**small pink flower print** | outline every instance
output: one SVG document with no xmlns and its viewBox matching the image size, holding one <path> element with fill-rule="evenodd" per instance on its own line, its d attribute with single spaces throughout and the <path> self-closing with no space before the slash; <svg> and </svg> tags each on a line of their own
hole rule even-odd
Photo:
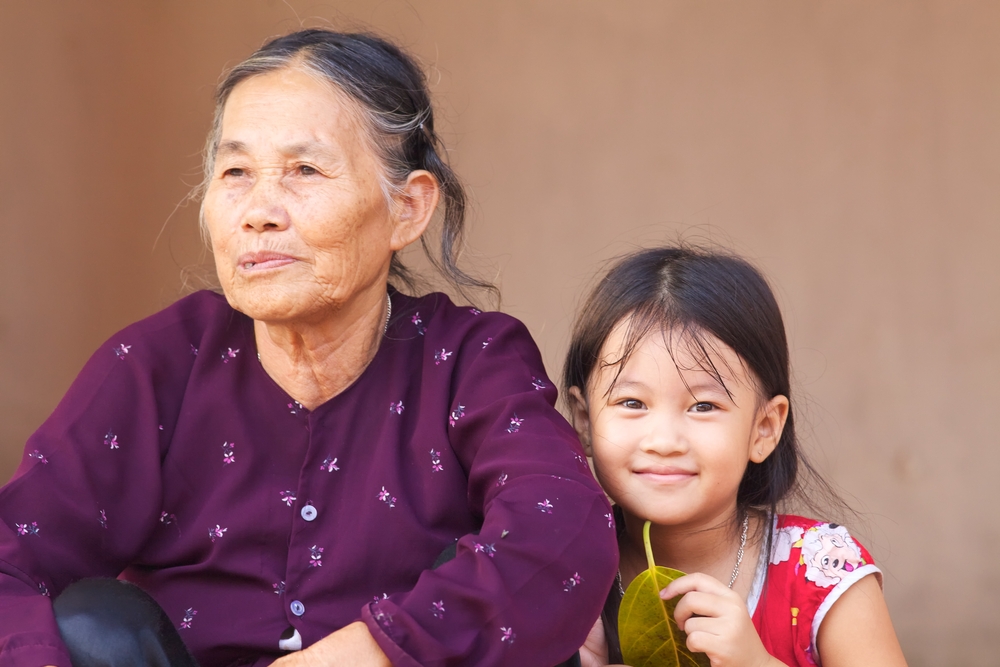
<svg viewBox="0 0 1000 667">
<path fill-rule="evenodd" d="M 294 415 L 302 411 L 304 407 L 301 403 L 297 401 L 292 402 L 287 404 L 287 407 L 290 413 Z"/>
<path fill-rule="evenodd" d="M 310 567 L 322 567 L 322 555 L 324 548 L 313 545 L 310 549 L 310 559 L 308 565 Z"/>
<path fill-rule="evenodd" d="M 381 598 L 378 594 L 373 597 L 373 602 L 378 602 L 382 600 L 388 599 L 388 595 L 386 593 L 382 593 Z"/>
<path fill-rule="evenodd" d="M 500 537 L 501 539 L 505 539 L 509 533 L 509 530 L 505 529 L 503 530 L 502 531 Z"/>
<path fill-rule="evenodd" d="M 373 612 L 373 617 L 380 625 L 385 626 L 391 626 L 393 622 L 393 615 L 382 611 L 380 608 L 376 608 Z"/>
<path fill-rule="evenodd" d="M 392 403 L 390 403 L 389 408 L 389 412 L 397 415 L 401 415 L 404 410 L 404 406 L 402 400 Z"/>
<path fill-rule="evenodd" d="M 329 473 L 334 471 L 338 471 L 341 469 L 336 465 L 339 458 L 335 457 L 331 457 L 327 456 L 321 464 L 321 469 Z"/>
<path fill-rule="evenodd" d="M 163 425 L 158 425 L 158 430 L 162 432 L 164 429 Z"/>
<path fill-rule="evenodd" d="M 46 597 L 50 597 L 50 593 L 45 583 L 38 583 L 37 587 L 40 594 L 41 595 Z"/>
<path fill-rule="evenodd" d="M 162 524 L 167 525 L 171 524 L 176 520 L 176 516 L 174 514 L 163 511 L 160 516 L 159 520 Z"/>
<path fill-rule="evenodd" d="M 582 464 L 586 465 L 586 462 L 584 458 L 579 454 L 574 454 L 574 459 L 578 462 Z"/>
<path fill-rule="evenodd" d="M 223 537 L 226 532 L 227 532 L 228 528 L 221 528 L 218 523 L 214 528 L 209 528 L 208 533 L 210 538 L 213 543 L 219 538 Z"/>
<path fill-rule="evenodd" d="M 496 487 L 501 487 L 505 485 L 509 476 L 505 473 L 502 473 L 499 477 L 497 482 L 496 483 Z"/>
<path fill-rule="evenodd" d="M 472 315 L 476 316 L 481 315 L 482 311 L 474 307 L 469 309 L 469 311 Z"/>
<path fill-rule="evenodd" d="M 128 346 L 121 344 L 114 348 L 115 355 L 121 360 L 124 360 L 129 351 L 132 346 Z"/>
<path fill-rule="evenodd" d="M 191 628 L 194 616 L 196 616 L 198 612 L 192 608 L 188 608 L 185 612 L 182 620 L 180 626 L 181 629 L 189 629 Z"/>
<path fill-rule="evenodd" d="M 198 354 L 198 348 L 196 347 L 192 344 L 190 344 L 190 348 L 192 356 L 197 356 Z"/>
<path fill-rule="evenodd" d="M 106 435 L 104 439 L 104 444 L 109 446 L 110 449 L 113 450 L 119 449 L 119 445 L 118 438 L 113 432 L 109 430 Z"/>
<path fill-rule="evenodd" d="M 443 619 L 445 611 L 443 600 L 432 603 L 431 612 L 434 617 L 438 619 Z"/>
<path fill-rule="evenodd" d="M 30 458 L 34 458 L 38 460 L 43 464 L 47 464 L 49 461 L 40 451 L 36 449 L 31 453 L 29 455 Z"/>
<path fill-rule="evenodd" d="M 516 414 L 511 418 L 507 431 L 509 433 L 517 433 L 524 422 L 524 418 L 518 418 Z"/>
<path fill-rule="evenodd" d="M 378 499 L 388 504 L 390 508 L 394 508 L 397 499 L 389 493 L 383 485 L 383 487 L 378 495 Z"/>
<path fill-rule="evenodd" d="M 440 452 L 433 449 L 431 449 L 430 452 L 432 468 L 432 471 L 436 472 L 444 470 L 440 460 Z"/>
<path fill-rule="evenodd" d="M 459 419 L 461 419 L 465 414 L 464 410 L 466 406 L 459 404 L 456 409 L 451 412 L 449 416 L 449 422 L 450 426 L 454 427 Z"/>
<path fill-rule="evenodd" d="M 237 355 L 240 351 L 240 349 L 235 350 L 228 347 L 226 351 L 221 352 L 221 358 L 222 362 L 228 364 L 230 360 L 235 359 Z"/>
<path fill-rule="evenodd" d="M 284 594 L 286 586 L 285 581 L 280 581 L 277 583 L 272 584 L 273 589 L 275 594 L 280 596 Z"/>
<path fill-rule="evenodd" d="M 281 500 L 288 506 L 291 507 L 297 499 L 295 495 L 293 495 L 291 490 L 287 490 L 280 493 Z"/>
<path fill-rule="evenodd" d="M 99 523 L 103 528 L 107 529 L 107 518 L 105 510 L 101 509 L 100 512 Z"/>
<path fill-rule="evenodd" d="M 488 544 L 483 544 L 476 542 L 478 543 L 474 543 L 474 553 L 482 553 L 486 555 L 491 558 L 493 558 L 496 552 L 495 544 L 492 543 Z"/>
<path fill-rule="evenodd" d="M 435 362 L 435 365 L 440 365 L 440 363 L 447 360 L 453 353 L 453 351 L 447 351 L 443 347 L 439 352 L 435 352 L 434 358 Z"/>
<path fill-rule="evenodd" d="M 15 525 L 18 534 L 22 536 L 35 535 L 39 535 L 39 527 L 36 521 L 31 523 L 16 523 Z"/>
<path fill-rule="evenodd" d="M 533 376 L 532 379 L 532 385 L 535 390 L 539 390 L 543 389 L 547 387 L 546 383 L 544 381 Z"/>
<path fill-rule="evenodd" d="M 411 322 L 415 325 L 418 335 L 424 335 L 426 331 L 426 327 L 423 324 L 418 311 L 411 318 Z"/>
<path fill-rule="evenodd" d="M 234 451 L 235 443 L 230 443 L 227 441 L 222 445 L 223 453 L 223 462 L 224 466 L 234 463 L 235 459 Z"/>
<path fill-rule="evenodd" d="M 537 508 L 542 512 L 548 514 L 552 514 L 553 505 L 547 498 L 544 501 L 537 503 Z"/>
<path fill-rule="evenodd" d="M 482 348 L 484 349 L 493 341 L 493 337 L 488 337 L 487 340 L 482 343 Z"/>
<path fill-rule="evenodd" d="M 505 642 L 512 645 L 516 637 L 516 636 L 512 628 L 505 627 L 501 627 L 502 635 L 501 642 Z"/>
<path fill-rule="evenodd" d="M 608 525 L 609 529 L 614 527 L 614 523 L 613 514 L 611 513 L 607 513 L 603 516 L 608 519 Z"/>
<path fill-rule="evenodd" d="M 582 583 L 582 579 L 578 573 L 574 571 L 574 574 L 566 580 L 562 582 L 563 584 L 563 590 L 566 592 L 571 592 L 574 588 Z"/>
</svg>

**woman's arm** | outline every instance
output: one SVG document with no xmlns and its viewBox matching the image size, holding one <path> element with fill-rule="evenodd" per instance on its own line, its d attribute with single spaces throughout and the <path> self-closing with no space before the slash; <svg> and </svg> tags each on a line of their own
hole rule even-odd
<svg viewBox="0 0 1000 667">
<path fill-rule="evenodd" d="M 856 665 L 873 665 L 906 667 L 906 662 L 892 624 L 882 591 L 875 576 L 871 575 L 861 579 L 848 588 L 829 610 L 820 626 L 817 641 L 817 645 L 824 667 L 852 667 Z"/>
</svg>

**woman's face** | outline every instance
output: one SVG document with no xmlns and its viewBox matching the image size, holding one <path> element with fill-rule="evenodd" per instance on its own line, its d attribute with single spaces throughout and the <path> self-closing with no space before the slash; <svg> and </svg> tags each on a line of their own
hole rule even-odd
<svg viewBox="0 0 1000 667">
<path fill-rule="evenodd" d="M 317 76 L 295 67 L 252 77 L 235 86 L 225 106 L 215 166 L 203 205 L 203 215 L 210 237 L 221 285 L 231 305 L 258 321 L 289 323 L 319 321 L 364 295 L 384 292 L 392 252 L 399 249 L 394 234 L 395 221 L 380 186 L 380 166 L 365 138 L 356 109 L 344 94 Z"/>
</svg>

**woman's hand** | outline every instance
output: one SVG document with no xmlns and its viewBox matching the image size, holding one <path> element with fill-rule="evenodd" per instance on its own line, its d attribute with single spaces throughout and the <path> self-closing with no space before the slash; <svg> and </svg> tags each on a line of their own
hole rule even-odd
<svg viewBox="0 0 1000 667">
<path fill-rule="evenodd" d="M 665 600 L 683 595 L 675 610 L 675 619 L 678 625 L 687 635 L 687 646 L 691 651 L 707 653 L 713 667 L 770 667 L 782 664 L 767 653 L 754 627 L 742 597 L 714 578 L 705 574 L 695 573 L 678 578 L 660 592 L 660 597 Z"/>
<path fill-rule="evenodd" d="M 344 627 L 305 649 L 289 654 L 272 663 L 276 667 L 336 667 L 342 665 L 348 665 L 360 667 L 392 667 L 390 661 L 375 641 L 364 623 L 358 621 Z"/>
</svg>

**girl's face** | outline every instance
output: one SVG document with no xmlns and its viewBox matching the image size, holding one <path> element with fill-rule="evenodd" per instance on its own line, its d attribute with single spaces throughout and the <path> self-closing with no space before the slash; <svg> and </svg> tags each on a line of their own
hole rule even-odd
<svg viewBox="0 0 1000 667">
<path fill-rule="evenodd" d="M 627 331 L 628 319 L 617 326 L 602 347 L 601 360 L 590 379 L 585 396 L 576 388 L 572 388 L 574 421 L 588 454 L 592 456 L 597 477 L 608 495 L 628 514 L 662 525 L 696 529 L 713 526 L 732 517 L 736 504 L 737 491 L 748 461 L 763 462 L 778 443 L 788 408 L 788 399 L 782 395 L 765 402 L 761 400 L 753 378 L 736 353 L 712 335 L 703 334 L 711 359 L 726 384 L 722 385 L 683 341 L 673 346 L 673 358 L 667 346 L 671 336 L 651 333 L 638 344 L 612 387 Z"/>
</svg>

